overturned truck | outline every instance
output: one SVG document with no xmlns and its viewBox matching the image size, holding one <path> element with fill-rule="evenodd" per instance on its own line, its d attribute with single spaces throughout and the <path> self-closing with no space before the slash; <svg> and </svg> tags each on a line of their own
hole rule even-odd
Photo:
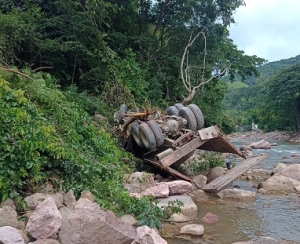
<svg viewBox="0 0 300 244">
<path fill-rule="evenodd" d="M 119 110 L 114 115 L 114 119 L 118 126 L 118 137 L 122 139 L 123 146 L 125 149 L 134 153 L 134 155 L 142 159 L 146 162 L 178 178 L 191 181 L 189 177 L 184 175 L 169 166 L 177 166 L 193 155 L 194 151 L 198 149 L 226 153 L 230 153 L 238 155 L 243 158 L 246 156 L 240 151 L 222 134 L 217 126 L 212 126 L 204 129 L 204 117 L 199 107 L 195 104 L 191 104 L 184 106 L 180 103 L 176 103 L 175 105 L 168 107 L 164 113 L 157 110 L 153 111 L 147 111 L 139 112 L 128 110 L 126 105 L 122 104 Z"/>
</svg>

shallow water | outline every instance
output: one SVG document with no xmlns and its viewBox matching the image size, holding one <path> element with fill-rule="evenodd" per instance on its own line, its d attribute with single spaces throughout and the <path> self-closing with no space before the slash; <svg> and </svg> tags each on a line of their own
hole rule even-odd
<svg viewBox="0 0 300 244">
<path fill-rule="evenodd" d="M 299 194 L 280 195 L 273 195 L 257 194 L 256 201 L 247 203 L 238 202 L 223 201 L 214 196 L 209 196 L 210 200 L 216 204 L 208 203 L 197 203 L 198 207 L 198 214 L 197 219 L 193 223 L 203 224 L 205 228 L 205 234 L 204 238 L 194 238 L 190 240 L 185 240 L 174 238 L 170 238 L 166 239 L 169 244 L 211 243 L 218 244 L 228 244 L 240 241 L 245 241 L 259 237 L 271 237 L 278 240 L 300 241 L 300 198 Z M 270 150 L 253 150 L 254 154 L 266 153 L 270 154 L 270 157 L 262 161 L 252 168 L 272 169 L 277 162 L 284 157 L 295 153 L 300 155 L 300 144 L 273 141 L 279 145 L 274 147 Z M 213 224 L 208 224 L 201 222 L 201 218 L 208 212 L 218 215 L 219 221 Z M 243 189 L 253 191 L 257 191 L 253 187 L 253 183 L 236 179 L 231 185 L 238 185 Z M 238 139 L 232 139 L 231 142 L 238 148 L 242 145 L 247 144 L 246 140 Z"/>
</svg>

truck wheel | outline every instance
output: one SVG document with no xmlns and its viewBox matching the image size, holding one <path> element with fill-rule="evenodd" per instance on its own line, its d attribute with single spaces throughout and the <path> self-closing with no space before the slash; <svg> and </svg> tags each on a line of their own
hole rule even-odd
<svg viewBox="0 0 300 244">
<path fill-rule="evenodd" d="M 163 134 L 160 127 L 159 126 L 154 120 L 151 120 L 147 122 L 148 125 L 151 129 L 155 137 L 156 141 L 156 146 L 159 147 L 163 145 L 164 143 L 164 139 Z"/>
<path fill-rule="evenodd" d="M 197 122 L 197 130 L 199 130 L 203 128 L 204 126 L 204 118 L 202 113 L 199 107 L 195 104 L 189 104 L 188 106 L 192 111 L 196 118 Z"/>
<path fill-rule="evenodd" d="M 147 149 L 151 151 L 155 149 L 156 147 L 156 140 L 154 134 L 149 126 L 144 122 L 140 124 L 139 132 L 140 132 L 141 139 L 144 145 Z"/>
<path fill-rule="evenodd" d="M 166 113 L 168 115 L 173 115 L 178 116 L 179 108 L 178 110 L 175 106 L 171 106 L 167 108 Z"/>
<path fill-rule="evenodd" d="M 138 146 L 143 147 L 144 147 L 141 137 L 140 132 L 139 134 L 139 130 L 140 126 L 139 123 L 135 121 L 136 122 L 131 123 L 131 134 L 134 140 Z"/>
<path fill-rule="evenodd" d="M 184 107 L 179 110 L 179 116 L 180 116 L 186 119 L 187 121 L 187 125 L 185 126 L 189 129 L 194 131 L 197 130 L 197 121 L 195 116 L 192 111 L 189 107 Z"/>
<path fill-rule="evenodd" d="M 180 103 L 177 103 L 173 105 L 179 110 L 184 107 L 184 105 Z"/>
</svg>

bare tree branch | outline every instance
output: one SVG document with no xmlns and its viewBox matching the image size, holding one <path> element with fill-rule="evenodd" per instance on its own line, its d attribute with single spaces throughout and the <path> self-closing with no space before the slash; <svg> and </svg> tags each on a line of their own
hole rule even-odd
<svg viewBox="0 0 300 244">
<path fill-rule="evenodd" d="M 0 69 L 4 70 L 4 71 L 16 74 L 24 77 L 31 80 L 32 81 L 33 81 L 35 80 L 31 77 L 27 75 L 16 70 L 11 69 L 1 66 L 0 65 Z"/>
</svg>

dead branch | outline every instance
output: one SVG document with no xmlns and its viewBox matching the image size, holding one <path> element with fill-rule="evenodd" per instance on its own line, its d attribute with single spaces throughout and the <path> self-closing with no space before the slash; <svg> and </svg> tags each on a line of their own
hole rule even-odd
<svg viewBox="0 0 300 244">
<path fill-rule="evenodd" d="M 43 69 L 53 69 L 53 67 L 47 66 L 43 66 L 45 67 L 40 67 L 33 70 L 32 71 L 32 72 L 36 72 Z"/>
<path fill-rule="evenodd" d="M 24 77 L 31 80 L 32 81 L 33 81 L 35 80 L 31 77 L 27 75 L 16 70 L 11 69 L 3 67 L 4 66 L 0 66 L 0 69 L 4 70 L 4 71 L 16 74 Z"/>
</svg>

